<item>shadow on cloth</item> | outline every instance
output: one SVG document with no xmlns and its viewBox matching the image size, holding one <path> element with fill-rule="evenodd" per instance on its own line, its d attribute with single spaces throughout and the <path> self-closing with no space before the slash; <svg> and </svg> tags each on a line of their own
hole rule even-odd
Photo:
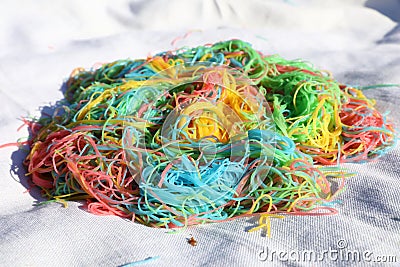
<svg viewBox="0 0 400 267">
<path fill-rule="evenodd" d="M 47 198 L 42 195 L 41 189 L 32 183 L 31 179 L 27 173 L 28 173 L 27 167 L 25 163 L 26 158 L 30 151 L 30 145 L 23 145 L 18 148 L 18 150 L 14 151 L 11 156 L 12 163 L 10 169 L 10 174 L 13 178 L 15 180 L 25 187 L 31 196 L 35 199 L 34 206 L 48 200 Z M 49 105 L 40 107 L 40 116 L 38 120 L 40 120 L 51 117 L 58 108 L 64 104 L 65 104 L 63 100 L 58 101 L 53 105 Z M 28 140 L 32 140 L 33 136 L 32 130 L 28 126 L 29 135 Z M 60 90 L 64 95 L 66 88 L 66 83 L 63 83 Z"/>
<path fill-rule="evenodd" d="M 400 7 L 400 0 L 368 0 L 365 4 L 366 7 L 373 9 L 379 12 L 389 18 L 393 21 L 398 23 L 394 28 L 384 35 L 382 39 L 377 41 L 377 44 L 396 43 L 400 43 L 400 11 L 399 13 Z"/>
</svg>

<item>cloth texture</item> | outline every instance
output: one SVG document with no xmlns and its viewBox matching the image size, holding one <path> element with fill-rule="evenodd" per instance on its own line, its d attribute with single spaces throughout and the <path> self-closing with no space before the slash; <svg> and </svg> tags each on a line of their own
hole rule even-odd
<svg viewBox="0 0 400 267">
<path fill-rule="evenodd" d="M 70 0 L 57 1 L 45 0 L 3 0 L 0 6 L 0 126 L 0 144 L 9 143 L 28 136 L 26 127 L 16 131 L 22 123 L 21 118 L 39 116 L 62 98 L 61 86 L 75 67 L 89 68 L 96 64 L 127 58 L 136 59 L 185 46 L 195 46 L 236 38 L 246 41 L 265 54 L 278 54 L 287 59 L 305 59 L 320 69 L 330 70 L 338 81 L 355 86 L 366 86 L 378 84 L 400 84 L 400 0 L 307 1 L 303 0 L 248 1 L 208 0 L 203 1 L 157 0 L 86 1 Z M 22 162 L 27 153 L 11 146 L 0 149 L 0 266 L 117 266 L 159 256 L 144 266 L 337 266 L 352 265 L 375 266 L 380 261 L 396 261 L 400 265 L 400 215 L 399 199 L 400 179 L 400 146 L 375 161 L 361 164 L 343 164 L 345 168 L 358 174 L 346 181 L 346 189 L 339 197 L 340 202 L 335 205 L 340 214 L 331 216 L 287 216 L 283 219 L 271 219 L 272 229 L 271 239 L 258 232 L 246 232 L 258 223 L 257 216 L 220 223 L 195 226 L 173 233 L 164 229 L 154 229 L 114 216 L 98 216 L 88 213 L 81 202 L 69 202 L 67 208 L 58 203 L 35 205 L 44 200 L 38 189 L 30 187 Z M 365 95 L 376 99 L 378 109 L 399 127 L 400 123 L 400 86 L 365 90 Z M 320 258 L 314 259 L 301 258 L 306 253 L 316 254 Z M 197 239 L 197 246 L 192 246 L 187 242 L 190 237 Z M 360 260 L 350 258 L 359 253 Z"/>
</svg>

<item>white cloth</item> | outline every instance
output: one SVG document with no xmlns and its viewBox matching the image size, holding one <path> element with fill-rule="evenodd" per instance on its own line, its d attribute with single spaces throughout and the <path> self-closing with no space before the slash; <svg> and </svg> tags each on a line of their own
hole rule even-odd
<svg viewBox="0 0 400 267">
<path fill-rule="evenodd" d="M 26 128 L 16 132 L 23 116 L 39 116 L 39 109 L 62 99 L 61 84 L 75 67 L 89 68 L 96 63 L 126 58 L 138 58 L 183 46 L 193 46 L 235 38 L 239 38 L 252 43 L 255 48 L 267 54 L 279 54 L 288 59 L 302 58 L 314 63 L 318 68 L 330 70 L 338 81 L 353 85 L 400 84 L 400 0 L 307 1 L 303 0 L 247 1 L 211 1 L 148 0 L 101 1 L 2 0 L 0 12 L 0 145 L 28 136 Z M 175 234 L 169 234 L 163 229 L 154 229 L 116 217 L 92 215 L 84 210 L 81 203 L 70 202 L 67 209 L 56 203 L 38 206 L 32 205 L 43 200 L 37 188 L 25 193 L 28 183 L 21 163 L 25 154 L 11 147 L 0 149 L 0 266 L 118 266 L 156 256 L 161 256 L 145 266 L 237 266 L 298 265 L 331 266 L 348 264 L 346 256 L 355 252 L 363 257 L 361 264 L 380 256 L 395 256 L 400 263 L 400 209 L 398 204 L 400 183 L 400 146 L 378 160 L 364 164 L 346 164 L 347 168 L 358 174 L 347 180 L 347 189 L 340 197 L 342 203 L 335 205 L 340 214 L 334 216 L 306 217 L 287 216 L 284 220 L 272 219 L 272 238 L 263 237 L 260 232 L 249 233 L 245 231 L 255 225 L 258 218 L 239 219 L 229 222 L 191 227 Z M 400 87 L 366 90 L 367 95 L 377 99 L 377 106 L 382 112 L 391 111 L 389 117 L 399 126 Z M 324 261 L 292 260 L 308 250 L 325 257 Z M 198 241 L 198 246 L 189 246 L 187 239 L 192 235 Z M 189 32 L 187 36 L 171 44 L 175 38 L 184 36 Z M 333 250 L 347 245 L 336 254 Z"/>
</svg>

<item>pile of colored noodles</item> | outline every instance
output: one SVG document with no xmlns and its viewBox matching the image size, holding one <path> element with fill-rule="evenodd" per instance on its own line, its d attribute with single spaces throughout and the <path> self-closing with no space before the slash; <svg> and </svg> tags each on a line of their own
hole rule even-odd
<svg viewBox="0 0 400 267">
<path fill-rule="evenodd" d="M 113 214 L 155 227 L 177 227 L 207 222 L 223 221 L 242 216 L 279 213 L 302 214 L 323 214 L 336 212 L 330 205 L 337 192 L 332 192 L 328 178 L 347 176 L 336 165 L 342 162 L 360 162 L 382 155 L 395 144 L 394 128 L 374 107 L 374 101 L 365 97 L 360 90 L 339 83 L 327 74 L 302 61 L 288 61 L 278 56 L 267 56 L 253 49 L 249 44 L 239 40 L 231 40 L 210 45 L 165 52 L 150 58 L 139 60 L 119 60 L 92 70 L 76 69 L 68 80 L 65 95 L 67 102 L 58 107 L 53 115 L 32 123 L 31 151 L 27 158 L 28 170 L 34 184 L 42 188 L 50 200 L 87 200 L 89 211 L 98 214 Z"/>
</svg>

